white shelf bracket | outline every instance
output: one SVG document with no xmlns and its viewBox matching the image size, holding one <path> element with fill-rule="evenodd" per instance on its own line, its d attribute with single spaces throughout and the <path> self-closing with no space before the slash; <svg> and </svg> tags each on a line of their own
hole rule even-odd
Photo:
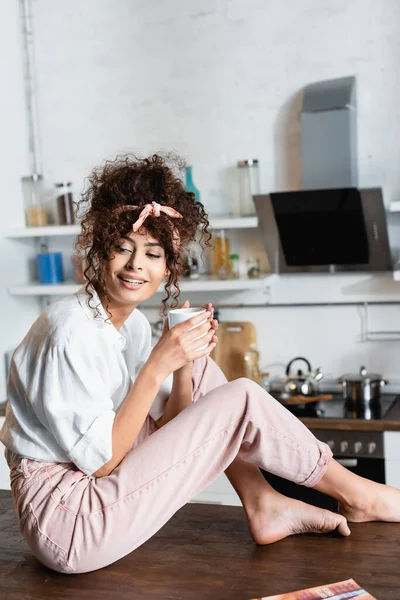
<svg viewBox="0 0 400 600">
<path fill-rule="evenodd" d="M 386 341 L 400 341 L 400 331 L 392 330 L 394 331 L 385 330 L 381 330 L 371 331 L 369 328 L 368 302 L 364 302 L 361 317 L 361 342 Z"/>
</svg>

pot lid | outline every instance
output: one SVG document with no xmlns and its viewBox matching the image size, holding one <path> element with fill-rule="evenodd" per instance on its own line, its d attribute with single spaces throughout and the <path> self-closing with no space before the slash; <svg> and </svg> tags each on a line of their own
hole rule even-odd
<svg viewBox="0 0 400 600">
<path fill-rule="evenodd" d="M 366 382 L 371 381 L 382 380 L 382 375 L 378 373 L 367 372 L 365 366 L 361 366 L 359 374 L 348 374 L 342 375 L 340 379 L 349 381 L 358 382 Z"/>
</svg>

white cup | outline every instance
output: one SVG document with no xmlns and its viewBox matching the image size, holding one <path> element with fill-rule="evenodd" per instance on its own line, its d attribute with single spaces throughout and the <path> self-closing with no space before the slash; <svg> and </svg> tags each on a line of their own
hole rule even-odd
<svg viewBox="0 0 400 600">
<path fill-rule="evenodd" d="M 168 312 L 168 320 L 169 328 L 171 328 L 178 324 L 188 320 L 188 319 L 206 312 L 206 308 L 196 307 L 187 308 L 173 309 Z M 195 326 L 189 329 L 190 330 L 195 328 L 205 323 L 207 319 L 204 319 L 199 323 Z M 208 347 L 208 343 L 196 349 L 198 351 L 202 351 Z M 203 337 L 208 334 L 206 333 L 194 339 L 194 341 Z"/>
</svg>

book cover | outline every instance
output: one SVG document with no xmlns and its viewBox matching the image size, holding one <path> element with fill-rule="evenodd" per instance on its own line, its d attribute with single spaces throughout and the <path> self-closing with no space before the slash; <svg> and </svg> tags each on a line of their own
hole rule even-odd
<svg viewBox="0 0 400 600">
<path fill-rule="evenodd" d="M 251 600 L 319 600 L 323 599 L 336 600 L 347 600 L 351 599 L 364 600 L 378 600 L 360 586 L 352 579 L 349 580 L 321 586 L 300 590 L 293 592 L 260 598 L 256 598 Z"/>
</svg>

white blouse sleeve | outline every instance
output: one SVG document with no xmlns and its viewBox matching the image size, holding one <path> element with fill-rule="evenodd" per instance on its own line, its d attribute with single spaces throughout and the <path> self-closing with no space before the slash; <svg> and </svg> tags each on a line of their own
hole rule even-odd
<svg viewBox="0 0 400 600">
<path fill-rule="evenodd" d="M 112 458 L 112 429 L 115 416 L 112 400 L 108 395 L 105 383 L 101 375 L 100 357 L 96 357 L 84 344 L 70 343 L 64 347 L 49 348 L 39 360 L 28 391 L 29 396 L 38 418 L 54 437 L 56 441 L 75 465 L 86 474 L 91 475 Z"/>
</svg>

